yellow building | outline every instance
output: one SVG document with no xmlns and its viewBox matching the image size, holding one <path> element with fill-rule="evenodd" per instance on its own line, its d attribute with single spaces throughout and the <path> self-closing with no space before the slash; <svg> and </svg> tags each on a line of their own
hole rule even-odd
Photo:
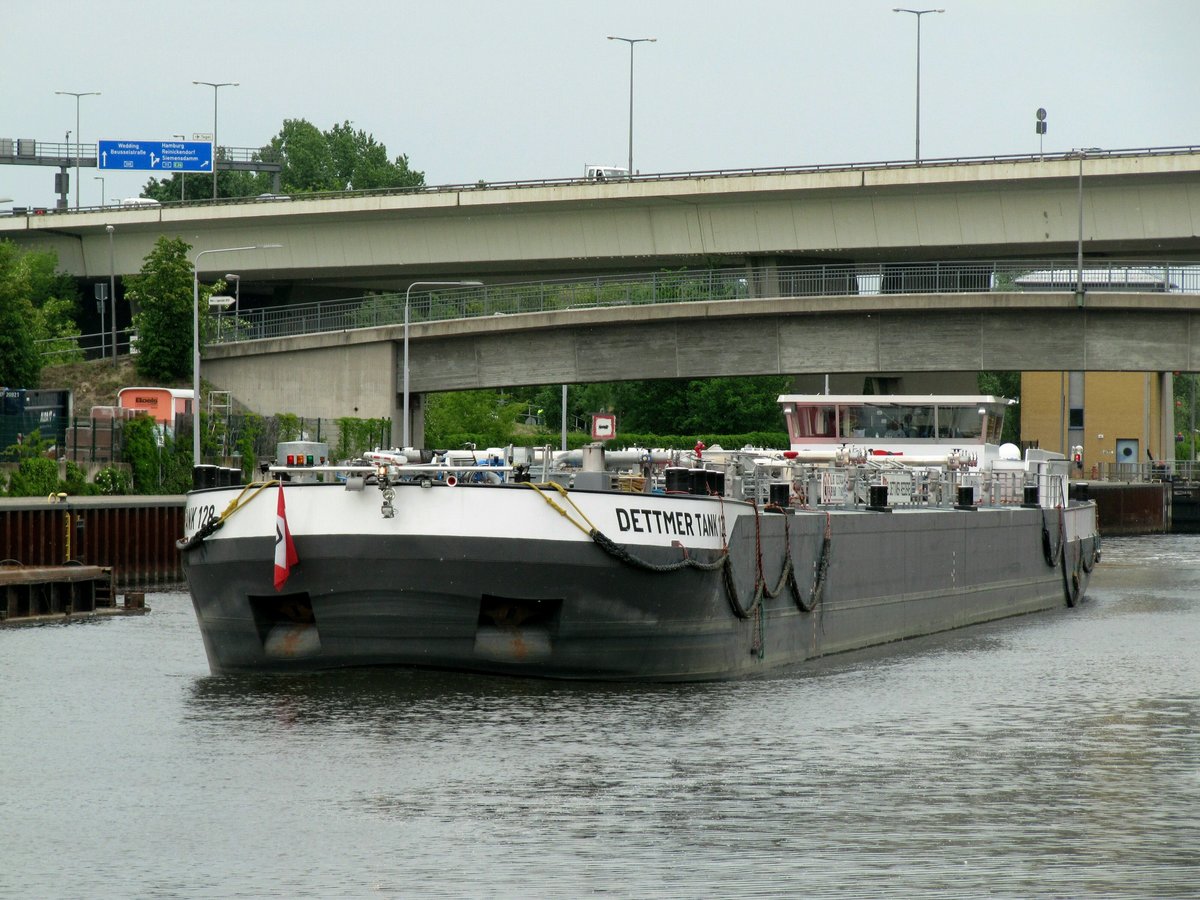
<svg viewBox="0 0 1200 900">
<path fill-rule="evenodd" d="M 1173 460 L 1175 455 L 1171 373 L 1089 372 L 1023 372 L 1022 376 L 1021 405 L 1021 442 L 1072 456 L 1074 447 L 1082 446 L 1082 466 L 1077 477 L 1090 478 L 1098 475 L 1104 463 L 1142 464 Z"/>
</svg>

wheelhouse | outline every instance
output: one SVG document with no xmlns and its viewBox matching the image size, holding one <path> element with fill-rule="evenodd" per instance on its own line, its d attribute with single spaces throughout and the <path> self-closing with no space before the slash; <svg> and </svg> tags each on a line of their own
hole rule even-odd
<svg viewBox="0 0 1200 900">
<path fill-rule="evenodd" d="M 779 401 L 784 411 L 792 450 L 821 450 L 846 445 L 910 448 L 915 451 L 925 448 L 962 448 L 1000 443 L 1005 411 L 1017 401 L 987 395 L 780 395 Z"/>
</svg>

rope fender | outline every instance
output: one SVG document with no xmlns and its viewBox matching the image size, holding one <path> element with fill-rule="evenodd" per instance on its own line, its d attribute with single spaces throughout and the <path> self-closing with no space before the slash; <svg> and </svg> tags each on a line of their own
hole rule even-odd
<svg viewBox="0 0 1200 900">
<path fill-rule="evenodd" d="M 702 562 L 689 556 L 686 548 L 681 547 L 683 558 L 675 562 L 656 564 L 638 557 L 603 533 L 575 503 L 563 486 L 553 482 L 540 484 L 525 482 L 525 486 L 535 491 L 546 503 L 587 536 L 604 552 L 621 562 L 639 570 L 655 573 L 668 573 L 690 568 L 705 572 L 720 571 L 730 609 L 738 619 L 749 619 L 760 611 L 764 596 L 774 600 L 786 587 L 790 590 L 797 607 L 803 612 L 812 612 L 820 601 L 828 569 L 831 540 L 831 516 L 826 512 L 826 523 L 812 591 L 806 601 L 797 583 L 791 554 L 789 521 L 785 519 L 785 557 L 780 577 L 774 588 L 769 588 L 762 573 L 760 513 L 756 503 L 754 509 L 758 555 L 753 598 L 748 607 L 741 600 L 733 576 L 731 555 L 724 537 L 724 517 L 722 512 L 723 547 L 721 554 L 709 563 Z M 556 502 L 546 488 L 556 491 L 570 506 L 570 510 Z"/>
<path fill-rule="evenodd" d="M 1089 552 L 1082 555 L 1081 564 L 1082 568 L 1085 573 L 1090 574 L 1094 569 L 1096 564 L 1100 562 L 1101 558 L 1100 541 L 1100 536 L 1098 533 L 1091 538 L 1091 547 Z"/>
<path fill-rule="evenodd" d="M 1059 564 L 1065 541 L 1065 535 L 1063 531 L 1062 508 L 1058 507 L 1060 512 L 1059 533 L 1060 540 L 1057 548 L 1053 549 L 1046 520 L 1045 509 L 1041 510 L 1042 522 L 1042 546 L 1044 558 L 1048 567 L 1053 568 Z"/>
</svg>

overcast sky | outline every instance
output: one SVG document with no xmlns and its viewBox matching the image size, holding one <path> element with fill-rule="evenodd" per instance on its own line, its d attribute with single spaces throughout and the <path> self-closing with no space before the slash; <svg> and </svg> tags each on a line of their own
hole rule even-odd
<svg viewBox="0 0 1200 900">
<path fill-rule="evenodd" d="M 9 0 L 0 21 L 0 137 L 61 141 L 76 125 L 76 100 L 54 91 L 102 91 L 81 101 L 82 139 L 158 140 L 212 130 L 213 90 L 191 81 L 241 82 L 219 92 L 219 143 L 247 148 L 266 144 L 287 118 L 304 118 L 323 129 L 348 119 L 437 184 L 580 176 L 586 163 L 625 165 L 628 138 L 629 46 L 606 35 L 658 38 L 636 47 L 634 166 L 645 173 L 913 158 L 914 149 L 916 18 L 877 0 L 742 0 L 608 0 L 316 2 L 309 0 L 206 0 L 196 3 L 113 0 Z M 1034 111 L 1048 110 L 1047 153 L 1079 147 L 1130 148 L 1200 144 L 1200 3 L 1195 0 L 944 0 L 946 12 L 921 17 L 921 158 L 1038 152 Z M 53 168 L 0 165 L 0 194 L 20 205 L 54 205 Z M 138 195 L 147 173 L 105 173 L 106 199 Z M 100 204 L 98 171 L 83 169 L 81 203 Z"/>
</svg>

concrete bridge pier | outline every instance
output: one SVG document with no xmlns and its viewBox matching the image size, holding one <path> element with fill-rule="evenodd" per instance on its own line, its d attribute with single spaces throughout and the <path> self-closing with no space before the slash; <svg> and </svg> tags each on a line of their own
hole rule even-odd
<svg viewBox="0 0 1200 900">
<path fill-rule="evenodd" d="M 1172 370 L 1159 373 L 1160 382 L 1159 386 L 1160 412 L 1159 418 L 1160 424 L 1160 448 L 1161 460 L 1174 462 L 1175 456 L 1174 386 L 1174 379 Z"/>
<path fill-rule="evenodd" d="M 778 260 L 774 257 L 755 257 L 747 261 L 746 270 L 747 294 L 749 298 L 781 297 L 778 267 Z"/>
<path fill-rule="evenodd" d="M 424 408 L 425 404 L 425 393 L 416 394 L 410 392 L 409 401 L 410 423 L 410 442 L 413 447 L 420 448 L 425 448 L 424 428 L 425 418 Z M 399 429 L 394 428 L 392 436 L 393 442 L 398 445 L 402 442 L 403 434 L 403 403 L 401 395 L 396 416 L 393 420 L 401 425 Z"/>
</svg>

